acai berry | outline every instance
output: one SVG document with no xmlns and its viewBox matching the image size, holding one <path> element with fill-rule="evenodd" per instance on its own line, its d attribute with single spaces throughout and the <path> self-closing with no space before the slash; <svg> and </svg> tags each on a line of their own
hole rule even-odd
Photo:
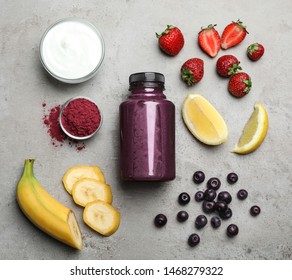
<svg viewBox="0 0 292 280">
<path fill-rule="evenodd" d="M 201 215 L 197 216 L 197 217 L 195 221 L 195 226 L 197 229 L 201 229 L 202 228 L 206 225 L 208 221 L 205 215 Z"/>
<path fill-rule="evenodd" d="M 177 214 L 177 219 L 179 222 L 183 222 L 187 220 L 189 218 L 189 214 L 185 211 L 181 210 L 183 211 L 179 211 Z"/>
<path fill-rule="evenodd" d="M 221 221 L 219 217 L 217 216 L 213 216 L 215 217 L 212 217 L 210 222 L 212 227 L 216 229 L 217 228 L 221 226 Z"/>
<path fill-rule="evenodd" d="M 193 180 L 196 184 L 200 184 L 200 183 L 204 182 L 205 178 L 205 176 L 204 172 L 200 171 L 196 171 L 193 175 Z"/>
<path fill-rule="evenodd" d="M 210 178 L 207 182 L 207 188 L 210 189 L 217 190 L 219 189 L 221 185 L 221 181 L 217 178 L 215 177 Z"/>
<path fill-rule="evenodd" d="M 154 222 L 155 226 L 158 227 L 163 227 L 167 222 L 167 217 L 163 214 L 159 214 L 155 217 Z"/>
<path fill-rule="evenodd" d="M 232 172 L 233 173 L 229 173 L 227 176 L 227 180 L 229 184 L 235 184 L 238 180 L 238 175 L 236 173 Z"/>
<path fill-rule="evenodd" d="M 222 201 L 217 201 L 215 205 L 216 210 L 219 212 L 225 212 L 227 210 L 228 206 L 226 202 Z"/>
<path fill-rule="evenodd" d="M 207 189 L 204 193 L 204 200 L 209 201 L 213 201 L 215 199 L 217 194 L 215 190 L 213 189 Z"/>
<path fill-rule="evenodd" d="M 190 195 L 188 193 L 184 192 L 180 194 L 178 198 L 178 200 L 181 205 L 185 205 L 190 202 Z"/>
<path fill-rule="evenodd" d="M 198 234 L 194 233 L 195 234 L 191 234 L 188 239 L 188 242 L 189 246 L 193 247 L 199 244 L 200 242 L 200 238 Z"/>
<path fill-rule="evenodd" d="M 198 202 L 200 202 L 204 200 L 204 192 L 202 191 L 197 191 L 195 194 L 195 200 Z"/>
<path fill-rule="evenodd" d="M 238 226 L 234 224 L 230 224 L 227 228 L 227 231 L 226 232 L 228 237 L 232 237 L 236 236 L 239 232 Z"/>
<path fill-rule="evenodd" d="M 217 197 L 218 202 L 219 201 L 223 201 L 227 203 L 228 204 L 232 201 L 232 197 L 229 192 L 225 191 L 223 191 L 219 193 Z"/>
<path fill-rule="evenodd" d="M 219 215 L 222 220 L 226 220 L 232 217 L 232 210 L 229 208 L 228 208 L 223 212 L 219 212 Z"/>
<path fill-rule="evenodd" d="M 239 200 L 245 200 L 247 198 L 248 194 L 248 192 L 244 189 L 242 189 L 237 192 L 237 196 Z"/>
<path fill-rule="evenodd" d="M 202 209 L 204 213 L 208 214 L 214 212 L 216 208 L 216 203 L 213 201 L 204 201 L 202 205 Z"/>
<path fill-rule="evenodd" d="M 261 210 L 259 206 L 255 205 L 250 208 L 250 213 L 252 216 L 256 216 L 260 214 Z"/>
</svg>

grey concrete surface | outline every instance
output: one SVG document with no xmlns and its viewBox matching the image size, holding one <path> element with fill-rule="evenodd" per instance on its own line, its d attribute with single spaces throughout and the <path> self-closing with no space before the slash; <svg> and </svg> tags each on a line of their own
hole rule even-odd
<svg viewBox="0 0 292 280">
<path fill-rule="evenodd" d="M 287 0 L 247 1 L 136 1 L 132 0 L 120 1 L 113 0 L 103 1 L 1 1 L 0 18 L 0 143 L 1 164 L 0 173 L 1 182 L 0 211 L 0 238 L 1 242 L 0 259 L 292 259 L 292 245 L 291 122 L 291 86 L 292 2 Z M 174 181 L 166 183 L 123 183 L 119 177 L 119 147 L 118 106 L 128 95 L 128 76 L 137 71 L 158 71 L 166 75 L 166 94 L 176 105 L 176 150 L 177 176 Z M 47 76 L 40 62 L 38 48 L 42 34 L 48 26 L 58 20 L 67 17 L 76 17 L 86 19 L 98 27 L 104 35 L 106 46 L 106 55 L 103 64 L 96 77 L 80 85 L 65 85 Z M 21 213 L 15 200 L 15 189 L 21 174 L 25 158 L 35 158 L 35 175 L 51 195 L 74 210 L 83 233 L 84 249 L 78 252 L 56 241 L 33 226 Z M 75 205 L 61 184 L 61 179 L 67 168 L 79 164 L 100 166 L 113 190 L 113 204 L 120 210 L 122 219 L 119 230 L 111 237 L 103 237 L 89 229 L 82 221 L 82 208 Z M 45 110 L 78 95 L 85 95 L 97 101 L 104 115 L 103 127 L 94 138 L 85 143 L 86 148 L 78 152 L 66 142 L 63 146 L 54 147 L 42 121 Z M 217 23 L 217 30 L 221 33 L 226 25 L 239 18 L 246 24 L 249 32 L 245 40 L 238 46 L 226 51 L 221 50 L 218 57 L 224 54 L 232 54 L 238 57 L 244 70 L 252 76 L 253 87 L 249 95 L 239 100 L 231 97 L 227 91 L 227 80 L 219 78 L 215 72 L 216 59 L 211 59 L 200 50 L 196 37 L 201 27 L 213 23 Z M 181 105 L 188 92 L 199 92 L 210 100 L 226 120 L 230 134 L 228 142 L 216 147 L 208 147 L 195 140 L 185 127 L 181 117 Z M 231 192 L 233 216 L 229 221 L 224 221 L 219 229 L 213 230 L 209 224 L 199 231 L 194 228 L 194 219 L 201 212 L 201 206 L 193 200 L 196 191 L 205 188 L 192 183 L 192 175 L 195 170 L 203 170 L 207 177 L 218 176 L 222 181 L 222 188 Z M 254 153 L 241 157 L 229 152 L 237 141 L 256 101 L 262 102 L 268 111 L 270 122 L 268 134 L 262 146 Z M 168 57 L 158 50 L 155 32 L 161 32 L 169 23 L 180 27 L 185 37 L 185 46 L 177 57 Z M 205 74 L 203 80 L 193 88 L 187 88 L 180 78 L 179 71 L 183 62 L 192 57 L 201 57 L 205 63 Z M 267 47 L 264 57 L 256 63 L 249 61 L 245 52 L 248 45 L 257 41 Z M 159 230 L 153 226 L 153 217 L 159 213 L 165 213 L 169 219 L 167 225 Z M 241 231 L 235 239 L 228 239 L 224 231 L 229 223 L 236 223 Z M 190 248 L 185 241 L 192 232 L 197 232 L 201 237 L 201 244 L 195 248 Z M 185 207 L 178 206 L 177 197 L 183 191 L 187 191 L 192 197 L 192 201 Z M 191 217 L 184 225 L 176 222 L 176 212 L 185 208 Z M 226 183 L 226 176 L 231 170 L 239 174 L 239 181 L 233 186 Z M 238 201 L 235 196 L 240 187 L 247 189 L 250 195 L 245 201 Z M 249 215 L 249 207 L 258 204 L 262 210 L 260 216 L 254 218 Z M 43 102 L 47 104 L 46 108 L 41 107 Z"/>
</svg>

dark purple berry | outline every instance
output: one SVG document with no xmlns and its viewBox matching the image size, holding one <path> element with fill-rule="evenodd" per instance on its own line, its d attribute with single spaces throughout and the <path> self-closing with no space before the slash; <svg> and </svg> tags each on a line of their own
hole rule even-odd
<svg viewBox="0 0 292 280">
<path fill-rule="evenodd" d="M 201 229 L 202 228 L 206 225 L 208 221 L 205 215 L 201 215 L 197 216 L 197 217 L 195 221 L 195 226 L 197 229 Z"/>
<path fill-rule="evenodd" d="M 185 205 L 190 202 L 190 197 L 188 193 L 184 192 L 180 194 L 178 198 L 178 200 L 181 205 Z"/>
<path fill-rule="evenodd" d="M 238 180 L 238 176 L 237 174 L 232 172 L 233 173 L 229 173 L 227 176 L 227 180 L 229 184 L 235 184 Z"/>
<path fill-rule="evenodd" d="M 238 226 L 234 224 L 230 224 L 227 228 L 227 233 L 228 237 L 233 237 L 237 235 L 239 231 Z"/>
<path fill-rule="evenodd" d="M 194 247 L 200 243 L 200 238 L 198 234 L 194 233 L 195 234 L 191 234 L 188 239 L 188 242 L 189 246 Z"/>
<path fill-rule="evenodd" d="M 221 185 L 221 181 L 217 178 L 215 177 L 210 178 L 207 182 L 207 188 L 210 189 L 217 190 L 219 189 Z"/>
<path fill-rule="evenodd" d="M 213 201 L 216 197 L 217 194 L 215 190 L 211 189 L 207 189 L 204 193 L 204 200 L 209 201 Z"/>
<path fill-rule="evenodd" d="M 163 227 L 167 222 L 167 217 L 163 214 L 159 214 L 155 217 L 154 222 L 157 227 Z"/>
<path fill-rule="evenodd" d="M 213 201 L 204 201 L 202 205 L 202 209 L 204 213 L 208 214 L 214 212 L 216 208 L 215 209 L 216 203 Z"/>
<path fill-rule="evenodd" d="M 193 175 L 193 181 L 197 184 L 198 184 L 202 183 L 205 179 L 205 174 L 201 171 L 196 171 Z"/>
<path fill-rule="evenodd" d="M 196 192 L 195 196 L 195 200 L 198 202 L 200 202 L 204 200 L 204 192 L 203 191 L 199 191 L 197 192 Z"/>
<path fill-rule="evenodd" d="M 226 220 L 232 217 L 232 210 L 229 208 L 228 208 L 223 212 L 219 212 L 219 215 L 222 220 Z"/>
<path fill-rule="evenodd" d="M 212 227 L 216 229 L 216 228 L 220 227 L 221 223 L 221 221 L 219 217 L 217 216 L 213 216 L 215 217 L 212 217 L 210 222 Z"/>
<path fill-rule="evenodd" d="M 226 202 L 222 201 L 217 201 L 215 205 L 215 209 L 219 212 L 225 212 L 227 210 L 228 206 Z"/>
<path fill-rule="evenodd" d="M 248 194 L 248 192 L 246 190 L 242 189 L 238 191 L 237 196 L 239 200 L 245 200 L 247 198 Z"/>
<path fill-rule="evenodd" d="M 189 214 L 185 211 L 181 211 L 177 213 L 177 219 L 179 222 L 183 222 L 187 220 L 189 218 Z"/>
<path fill-rule="evenodd" d="M 256 216 L 260 214 L 261 210 L 259 206 L 254 205 L 254 207 L 253 205 L 250 209 L 250 213 L 252 216 Z"/>
<path fill-rule="evenodd" d="M 217 197 L 218 202 L 219 201 L 223 201 L 227 203 L 228 205 L 232 200 L 232 198 L 229 192 L 225 191 L 223 191 L 219 193 Z"/>
</svg>

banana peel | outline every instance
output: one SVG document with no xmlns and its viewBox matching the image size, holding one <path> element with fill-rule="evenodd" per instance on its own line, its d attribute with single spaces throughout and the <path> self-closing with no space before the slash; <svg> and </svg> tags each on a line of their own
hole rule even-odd
<svg viewBox="0 0 292 280">
<path fill-rule="evenodd" d="M 23 213 L 33 224 L 46 233 L 56 239 L 76 249 L 81 250 L 82 248 L 82 238 L 78 223 L 72 210 L 62 204 L 48 193 L 35 177 L 33 171 L 34 159 L 26 159 L 25 161 L 23 173 L 18 183 L 16 193 L 17 201 Z"/>
</svg>

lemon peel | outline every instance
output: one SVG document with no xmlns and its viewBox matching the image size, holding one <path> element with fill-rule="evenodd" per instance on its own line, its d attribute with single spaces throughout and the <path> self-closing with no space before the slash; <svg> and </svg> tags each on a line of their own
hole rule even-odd
<svg viewBox="0 0 292 280">
<path fill-rule="evenodd" d="M 254 106 L 254 110 L 249 119 L 245 125 L 243 131 L 239 140 L 231 152 L 239 154 L 247 154 L 252 152 L 259 148 L 259 147 L 263 142 L 267 134 L 269 123 L 268 115 L 266 110 L 261 103 L 257 102 Z"/>
</svg>

